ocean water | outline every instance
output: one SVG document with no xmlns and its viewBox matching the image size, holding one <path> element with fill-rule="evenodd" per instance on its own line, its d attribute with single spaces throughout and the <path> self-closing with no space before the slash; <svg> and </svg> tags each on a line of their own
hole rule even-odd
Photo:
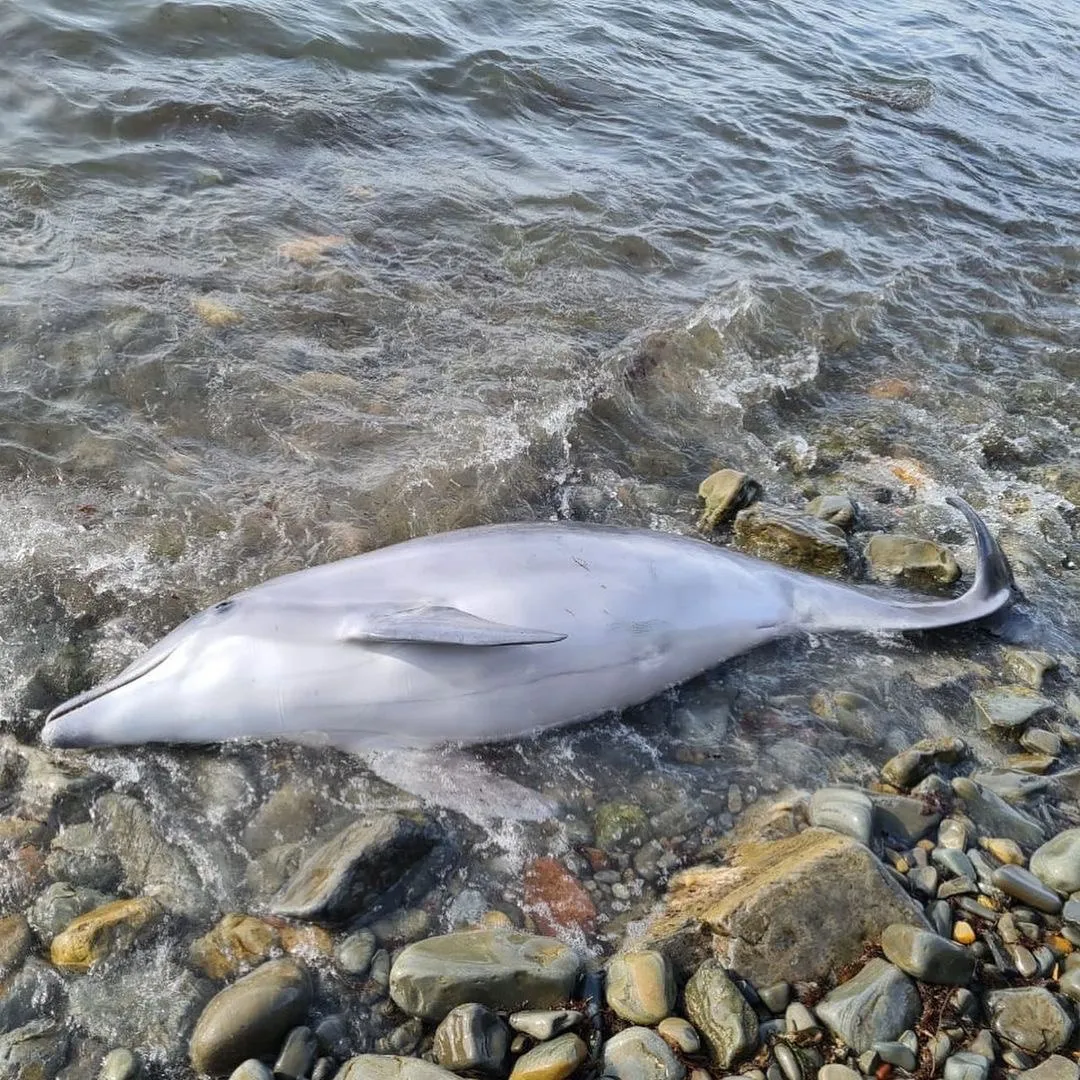
<svg viewBox="0 0 1080 1080">
<path fill-rule="evenodd" d="M 857 549 L 873 529 L 911 530 L 952 544 L 970 572 L 970 540 L 942 497 L 956 491 L 978 506 L 1008 549 L 1023 600 L 1007 625 L 925 637 L 798 641 L 759 652 L 629 715 L 499 752 L 499 766 L 565 796 L 586 832 L 597 804 L 627 791 L 652 813 L 683 797 L 716 834 L 731 824 L 730 785 L 745 799 L 838 778 L 864 780 L 894 751 L 921 734 L 961 733 L 993 763 L 1004 751 L 979 736 L 968 699 L 972 687 L 1002 679 L 1002 640 L 1048 650 L 1066 661 L 1049 688 L 1064 701 L 1080 651 L 1080 110 L 1076 101 L 1080 16 L 1066 4 L 906 0 L 842 5 L 782 0 L 671 0 L 613 5 L 551 0 L 403 3 L 290 0 L 6 0 L 0 21 L 0 728 L 32 742 L 46 709 L 88 681 L 110 674 L 189 613 L 270 576 L 434 530 L 492 521 L 563 517 L 690 531 L 699 481 L 719 465 L 752 472 L 771 501 L 798 507 L 817 492 L 849 492 L 862 507 Z M 364 766 L 342 756 L 267 746 L 240 750 L 100 752 L 93 765 L 163 812 L 225 911 L 241 899 L 236 831 L 283 778 L 298 779 L 343 811 L 397 798 L 382 788 L 349 803 Z M 475 863 L 489 890 L 513 892 L 520 863 L 534 849 L 570 850 L 580 831 L 540 837 L 493 834 Z M 820 704 L 838 690 L 866 699 L 854 720 Z M 244 783 L 214 785 L 231 767 Z"/>
</svg>

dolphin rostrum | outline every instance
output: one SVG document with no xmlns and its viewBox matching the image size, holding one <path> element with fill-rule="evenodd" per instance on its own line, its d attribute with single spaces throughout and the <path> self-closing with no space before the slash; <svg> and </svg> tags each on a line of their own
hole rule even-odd
<svg viewBox="0 0 1080 1080">
<path fill-rule="evenodd" d="M 181 624 L 119 675 L 53 709 L 42 732 L 43 742 L 58 747 L 217 741 L 238 738 L 280 739 L 329 745 L 398 762 L 387 779 L 440 801 L 451 782 L 407 757 L 387 758 L 386 753 L 510 740 L 632 706 L 764 642 L 802 631 L 901 631 L 944 627 L 986 617 L 1007 603 L 1011 579 L 1005 558 L 982 520 L 962 499 L 950 498 L 974 530 L 978 554 L 974 582 L 962 596 L 946 600 L 903 599 L 792 570 L 691 538 L 638 529 L 542 522 L 475 527 L 424 537 L 283 576 L 226 599 Z M 514 816 L 544 816 L 544 807 L 524 800 Z"/>
</svg>

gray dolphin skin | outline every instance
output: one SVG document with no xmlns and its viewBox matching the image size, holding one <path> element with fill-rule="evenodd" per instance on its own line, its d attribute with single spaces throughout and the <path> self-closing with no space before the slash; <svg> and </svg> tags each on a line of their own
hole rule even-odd
<svg viewBox="0 0 1080 1080">
<path fill-rule="evenodd" d="M 1008 602 L 1011 578 L 1004 556 L 979 516 L 962 499 L 950 498 L 975 531 L 978 562 L 974 582 L 963 596 L 947 600 L 901 598 L 798 572 L 694 539 L 651 531 L 566 523 L 529 523 L 477 527 L 424 537 L 274 579 L 216 605 L 184 622 L 119 675 L 53 709 L 42 732 L 42 742 L 57 747 L 221 741 L 238 738 L 283 739 L 366 753 L 512 740 L 635 705 L 761 643 L 803 631 L 899 631 L 945 627 L 989 616 Z M 397 768 L 393 777 L 400 785 L 409 768 Z"/>
</svg>

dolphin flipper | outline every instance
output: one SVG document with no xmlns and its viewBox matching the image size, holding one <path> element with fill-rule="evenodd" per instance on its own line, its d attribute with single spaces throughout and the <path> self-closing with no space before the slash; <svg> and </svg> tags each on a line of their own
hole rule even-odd
<svg viewBox="0 0 1080 1080">
<path fill-rule="evenodd" d="M 492 647 L 497 646 L 553 643 L 565 639 L 566 634 L 509 625 L 487 620 L 451 606 L 425 605 L 398 607 L 380 605 L 354 611 L 343 620 L 339 632 L 340 640 L 364 643 L 405 643 Z"/>
<path fill-rule="evenodd" d="M 371 771 L 388 783 L 437 806 L 460 813 L 479 826 L 488 827 L 494 820 L 543 821 L 555 818 L 559 809 L 556 803 L 535 791 L 497 774 L 471 755 L 451 748 L 365 751 L 363 756 Z"/>
</svg>

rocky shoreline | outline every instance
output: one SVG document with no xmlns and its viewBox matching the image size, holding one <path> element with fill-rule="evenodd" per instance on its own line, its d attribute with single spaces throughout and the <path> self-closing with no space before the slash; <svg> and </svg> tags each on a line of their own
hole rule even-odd
<svg viewBox="0 0 1080 1080">
<path fill-rule="evenodd" d="M 318 799 L 286 780 L 237 829 L 248 862 L 238 870 L 251 903 L 223 914 L 207 884 L 213 866 L 179 843 L 138 789 L 94 772 L 78 755 L 53 754 L 0 735 L 0 844 L 8 860 L 0 891 L 0 1080 L 118 1080 L 230 1075 L 238 1080 L 445 1080 L 454 1074 L 498 1080 L 701 1080 L 730 1074 L 759 1080 L 988 1079 L 1031 1074 L 1032 1080 L 1080 1080 L 1080 777 L 1070 765 L 1080 742 L 1080 707 L 1071 660 L 1004 646 L 998 679 L 981 678 L 964 707 L 1000 752 L 998 768 L 955 735 L 919 740 L 885 762 L 876 778 L 768 797 L 732 781 L 720 812 L 708 817 L 683 804 L 642 806 L 630 794 L 565 820 L 558 844 L 534 835 L 519 871 L 509 862 L 486 890 L 458 871 L 465 840 L 448 823 L 407 807 L 318 824 Z M 703 483 L 704 530 L 731 522 L 742 547 L 827 573 L 846 563 L 852 502 L 828 495 L 798 514 L 752 505 L 756 486 L 730 471 Z M 866 550 L 873 575 L 939 588 L 953 580 L 956 562 L 930 541 L 892 536 Z M 810 711 L 839 723 L 864 722 L 868 702 L 840 689 L 816 693 Z M 207 774 L 228 793 L 238 789 L 238 778 L 224 766 Z M 211 858 L 235 865 L 231 852 L 214 849 Z"/>
</svg>

